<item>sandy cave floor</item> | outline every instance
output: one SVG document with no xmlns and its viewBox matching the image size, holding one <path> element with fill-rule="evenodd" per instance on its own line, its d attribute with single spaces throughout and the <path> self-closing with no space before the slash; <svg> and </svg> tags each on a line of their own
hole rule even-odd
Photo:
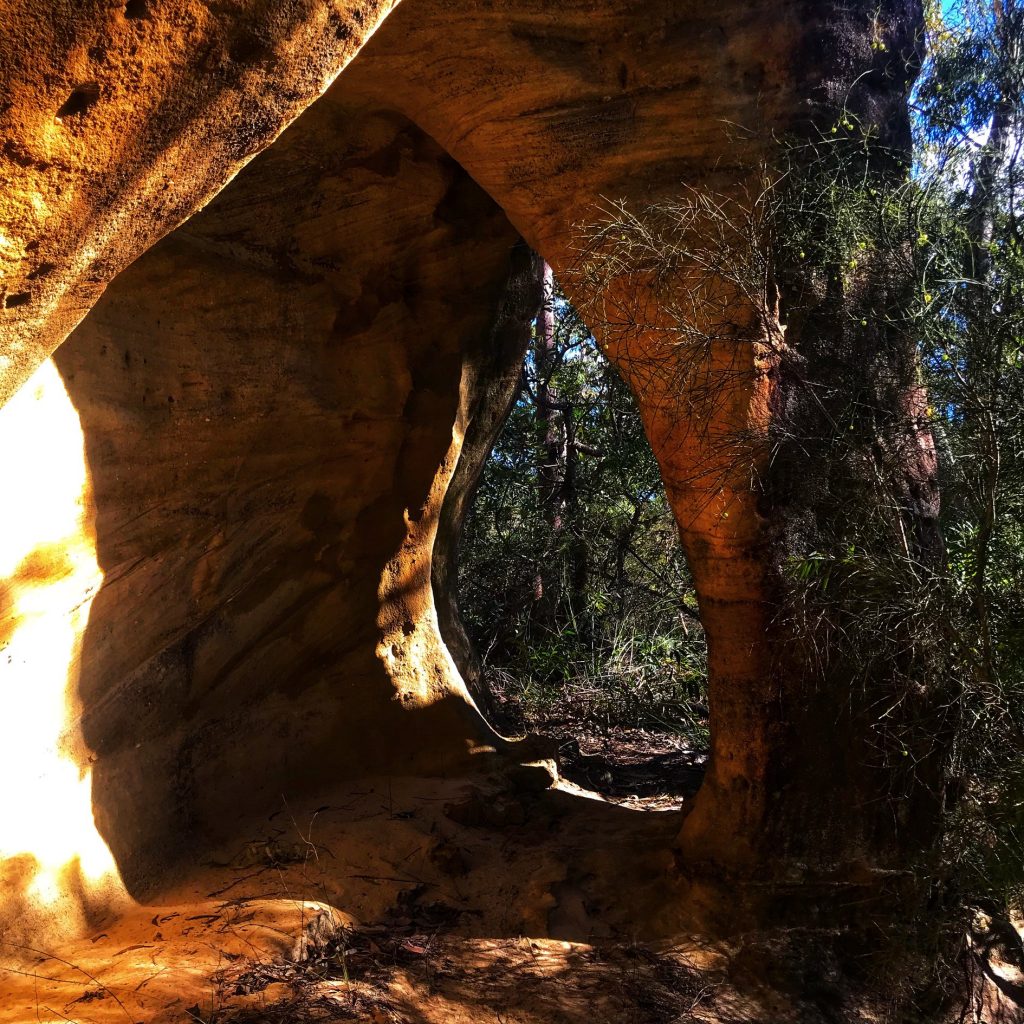
<svg viewBox="0 0 1024 1024">
<path fill-rule="evenodd" d="M 349 783 L 314 801 L 280 804 L 261 819 L 226 823 L 225 833 L 246 837 L 208 851 L 116 919 L 98 921 L 89 934 L 53 949 L 0 949 L 0 1024 L 302 1024 L 357 1021 L 379 1024 L 795 1024 L 841 1019 L 818 1011 L 818 998 L 802 984 L 765 983 L 764 965 L 786 948 L 820 961 L 824 933 L 788 928 L 783 935 L 748 934 L 713 943 L 700 938 L 680 910 L 695 905 L 670 851 L 681 820 L 678 811 L 637 810 L 628 797 L 616 804 L 565 781 L 552 788 L 547 768 L 531 764 L 471 779 L 378 778 Z M 869 1022 L 879 1017 L 844 1011 L 841 1020 Z"/>
<path fill-rule="evenodd" d="M 673 812 L 645 812 L 588 795 L 569 783 L 551 790 L 545 768 L 527 766 L 488 780 L 373 779 L 350 784 L 317 803 L 278 806 L 265 820 L 247 824 L 249 840 L 224 847 L 117 919 L 99 923 L 91 934 L 52 950 L 6 949 L 0 961 L 0 1024 L 147 1022 L 222 1024 L 265 1021 L 361 1021 L 418 1024 L 445 1022 L 644 1024 L 723 1019 L 725 950 L 686 940 L 637 943 L 636 922 L 652 936 L 678 935 L 669 848 L 680 818 Z"/>
</svg>

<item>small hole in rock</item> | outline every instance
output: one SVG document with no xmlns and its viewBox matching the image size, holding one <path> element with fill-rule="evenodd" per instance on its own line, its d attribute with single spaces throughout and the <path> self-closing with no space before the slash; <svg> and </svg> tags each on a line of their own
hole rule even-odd
<svg viewBox="0 0 1024 1024">
<path fill-rule="evenodd" d="M 82 115 L 94 104 L 99 97 L 99 85 L 93 82 L 84 84 L 76 88 L 57 112 L 56 117 L 58 121 Z"/>
<path fill-rule="evenodd" d="M 30 292 L 22 292 L 5 296 L 5 308 L 11 308 L 27 304 L 30 300 Z"/>
<path fill-rule="evenodd" d="M 149 0 L 127 0 L 124 10 L 124 14 L 127 19 L 137 20 L 149 17 Z"/>
<path fill-rule="evenodd" d="M 28 279 L 33 280 L 43 277 L 49 274 L 57 267 L 55 263 L 44 261 L 39 264 L 32 272 L 28 274 Z"/>
</svg>

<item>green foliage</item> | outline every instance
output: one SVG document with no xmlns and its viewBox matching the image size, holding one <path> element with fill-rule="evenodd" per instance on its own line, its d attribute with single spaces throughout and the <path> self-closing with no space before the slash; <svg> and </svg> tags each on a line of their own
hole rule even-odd
<svg viewBox="0 0 1024 1024">
<path fill-rule="evenodd" d="M 539 368 L 534 349 L 526 361 L 522 390 L 483 473 L 460 548 L 460 602 L 466 626 L 484 660 L 485 674 L 533 721 L 561 713 L 596 722 L 693 731 L 702 728 L 692 707 L 704 692 L 704 641 L 692 588 L 656 462 L 645 437 L 633 397 L 603 356 L 571 305 L 558 292 L 554 299 L 555 328 L 553 365 Z M 538 413 L 538 394 L 545 385 L 556 398 L 557 464 L 551 468 L 562 493 L 555 510 L 545 498 L 541 468 L 551 456 L 550 426 Z"/>
<path fill-rule="evenodd" d="M 861 359 L 873 358 L 879 329 L 913 340 L 921 407 L 909 410 L 920 424 L 918 445 L 935 440 L 942 498 L 940 519 L 945 548 L 940 561 L 919 558 L 912 537 L 899 541 L 904 496 L 885 479 L 886 454 L 899 463 L 913 457 L 906 446 L 878 456 L 878 406 L 854 387 L 846 401 L 830 405 L 836 428 L 827 435 L 828 459 L 879 463 L 879 487 L 851 503 L 847 525 L 789 563 L 796 615 L 820 645 L 824 620 L 828 642 L 859 661 L 863 679 L 871 676 L 880 659 L 908 671 L 905 693 L 921 687 L 943 706 L 934 727 L 947 738 L 945 840 L 936 870 L 960 901 L 971 904 L 1021 903 L 1024 887 L 1024 331 L 1024 239 L 1019 222 L 1024 118 L 1024 5 L 970 0 L 929 10 L 929 55 L 912 102 L 916 163 L 909 175 L 886 177 L 867 156 L 874 141 L 849 117 L 820 140 L 789 149 L 781 182 L 769 198 L 773 223 L 786 223 L 787 235 L 777 241 L 782 263 L 800 267 L 816 292 L 842 300 L 848 343 Z M 879 756 L 905 760 L 911 773 L 922 745 L 920 723 L 897 724 L 891 707 L 878 703 Z M 907 698 L 893 689 L 893 707 Z"/>
<path fill-rule="evenodd" d="M 1024 168 L 1020 153 L 1024 123 L 1024 9 L 1019 2 L 996 3 L 968 0 L 951 7 L 944 18 L 933 18 L 931 54 L 916 97 L 922 236 L 914 253 L 921 295 L 918 324 L 922 364 L 930 395 L 929 415 L 938 440 L 942 467 L 943 521 L 948 556 L 946 634 L 959 691 L 951 711 L 957 730 L 949 772 L 960 798 L 952 805 L 948 849 L 961 885 L 969 897 L 1009 899 L 1020 906 L 1024 890 L 1024 528 L 1024 242 L 1018 218 Z"/>
</svg>

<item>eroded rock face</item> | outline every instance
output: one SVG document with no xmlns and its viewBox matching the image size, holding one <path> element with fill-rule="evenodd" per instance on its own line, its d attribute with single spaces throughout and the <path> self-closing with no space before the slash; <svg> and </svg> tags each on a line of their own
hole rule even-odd
<svg viewBox="0 0 1024 1024">
<path fill-rule="evenodd" d="M 430 585 L 431 551 L 442 499 L 458 453 L 463 361 L 488 337 L 517 238 L 494 203 L 424 133 L 394 114 L 344 107 L 331 99 L 313 108 L 206 209 L 121 276 L 55 359 L 82 420 L 97 506 L 97 552 L 108 581 L 94 600 L 94 624 L 83 642 L 81 688 L 85 742 L 99 755 L 93 793 L 101 831 L 118 842 L 120 863 L 143 856 L 164 829 L 220 829 L 240 803 L 357 772 L 406 774 L 455 766 L 484 738 L 438 636 Z"/>
<path fill-rule="evenodd" d="M 151 250 L 118 278 L 53 360 L 81 430 L 95 573 L 83 577 L 92 605 L 71 662 L 34 668 L 68 675 L 69 726 L 81 735 L 72 759 L 93 766 L 91 798 L 98 828 L 131 892 L 142 893 L 152 870 L 166 867 L 180 848 L 222 839 L 240 819 L 284 792 L 315 788 L 341 776 L 470 770 L 477 748 L 496 741 L 472 706 L 438 633 L 430 581 L 432 547 L 442 504 L 478 394 L 477 383 L 520 243 L 500 210 L 437 145 L 398 113 L 348 103 L 341 91 L 315 106 L 200 215 Z M 23 563 L 41 589 L 59 580 L 30 552 Z M 11 615 L 8 636 L 17 655 L 20 619 Z"/>
<path fill-rule="evenodd" d="M 476 460 L 495 419 L 482 394 L 500 406 L 516 338 L 504 338 L 507 360 L 494 358 L 495 325 L 526 322 L 523 309 L 509 319 L 506 291 L 520 234 L 571 284 L 579 243 L 603 198 L 640 206 L 675 196 L 681 186 L 734 190 L 757 168 L 770 135 L 832 116 L 856 79 L 856 109 L 899 146 L 907 128 L 900 106 L 918 11 L 913 3 L 680 4 L 672 0 L 463 2 L 404 0 L 381 24 L 388 3 L 133 3 L 95 4 L 71 23 L 49 7 L 1 50 L 9 77 L 5 160 L 3 386 L 12 394 L 95 302 L 94 310 L 56 354 L 54 363 L 79 422 L 90 495 L 71 519 L 90 543 L 103 583 L 84 573 L 81 594 L 39 609 L 36 624 L 64 623 L 89 592 L 90 617 L 58 671 L 70 680 L 60 732 L 69 764 L 91 769 L 96 825 L 131 892 L 178 856 L 178 845 L 229 835 L 235 819 L 283 789 L 312 790 L 346 774 L 464 770 L 482 761 L 472 750 L 497 743 L 472 705 L 439 633 L 430 581 L 435 537 L 452 476 L 444 538 L 457 536 L 457 511 L 475 472 L 456 466 L 465 436 Z M 693 567 L 711 646 L 713 754 L 708 782 L 682 833 L 690 864 L 749 874 L 765 866 L 773 805 L 805 774 L 796 694 L 781 701 L 764 640 L 772 616 L 772 516 L 741 474 L 707 503 L 716 468 L 681 408 L 673 371 L 653 387 L 644 361 L 667 358 L 657 331 L 624 336 L 608 311 L 650 301 L 643 280 L 576 298 L 602 313 L 594 325 L 636 392 Z M 737 304 L 738 332 L 722 341 L 720 357 L 735 373 L 714 430 L 768 430 L 779 327 Z M 836 801 L 800 836 L 794 832 L 785 871 L 834 830 L 823 862 L 872 856 L 855 802 Z M 9 583 L 4 636 L 13 645 L 25 616 L 21 592 L 42 593 L 69 575 L 35 556 L 30 531 Z M 195 211 L 304 107 L 307 112 L 193 219 L 147 251 L 154 241 Z M 380 27 L 323 98 L 309 105 L 379 23 Z M 18 444 L 22 427 L 12 422 L 4 444 Z M 32 856 L 12 839 L 0 851 Z"/>
</svg>

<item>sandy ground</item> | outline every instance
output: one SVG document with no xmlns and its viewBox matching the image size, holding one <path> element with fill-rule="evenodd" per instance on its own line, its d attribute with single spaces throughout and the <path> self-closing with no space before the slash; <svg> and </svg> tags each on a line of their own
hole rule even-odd
<svg viewBox="0 0 1024 1024">
<path fill-rule="evenodd" d="M 541 767 L 523 767 L 496 779 L 364 779 L 302 804 L 282 802 L 262 819 L 226 827 L 244 839 L 218 848 L 197 843 L 196 860 L 146 894 L 128 912 L 55 949 L 2 948 L 0 955 L 0 1024 L 296 1024 L 358 1020 L 375 1024 L 801 1024 L 881 1020 L 869 1012 L 821 1011 L 817 995 L 781 978 L 765 984 L 765 968 L 780 950 L 803 963 L 821 961 L 828 940 L 822 930 L 738 937 L 717 944 L 699 940 L 692 912 L 700 896 L 682 880 L 670 852 L 680 814 L 605 801 L 568 783 L 546 790 L 550 778 Z M 999 978 L 982 991 L 980 1021 L 1024 1022 L 1000 988 L 1016 991 L 1024 979 L 994 960 L 986 966 Z"/>
<path fill-rule="evenodd" d="M 315 802 L 282 806 L 240 830 L 246 841 L 212 851 L 117 920 L 100 922 L 91 934 L 54 950 L 5 948 L 0 965 L 0 1024 L 159 1022 L 362 1020 L 374 1022 L 501 1022 L 507 1024 L 620 1021 L 641 1024 L 702 1019 L 722 970 L 723 952 L 664 938 L 679 933 L 670 849 L 679 816 L 620 807 L 574 789 L 542 789 L 550 780 L 541 768 L 522 768 L 512 781 L 376 779 L 342 788 Z"/>
</svg>

